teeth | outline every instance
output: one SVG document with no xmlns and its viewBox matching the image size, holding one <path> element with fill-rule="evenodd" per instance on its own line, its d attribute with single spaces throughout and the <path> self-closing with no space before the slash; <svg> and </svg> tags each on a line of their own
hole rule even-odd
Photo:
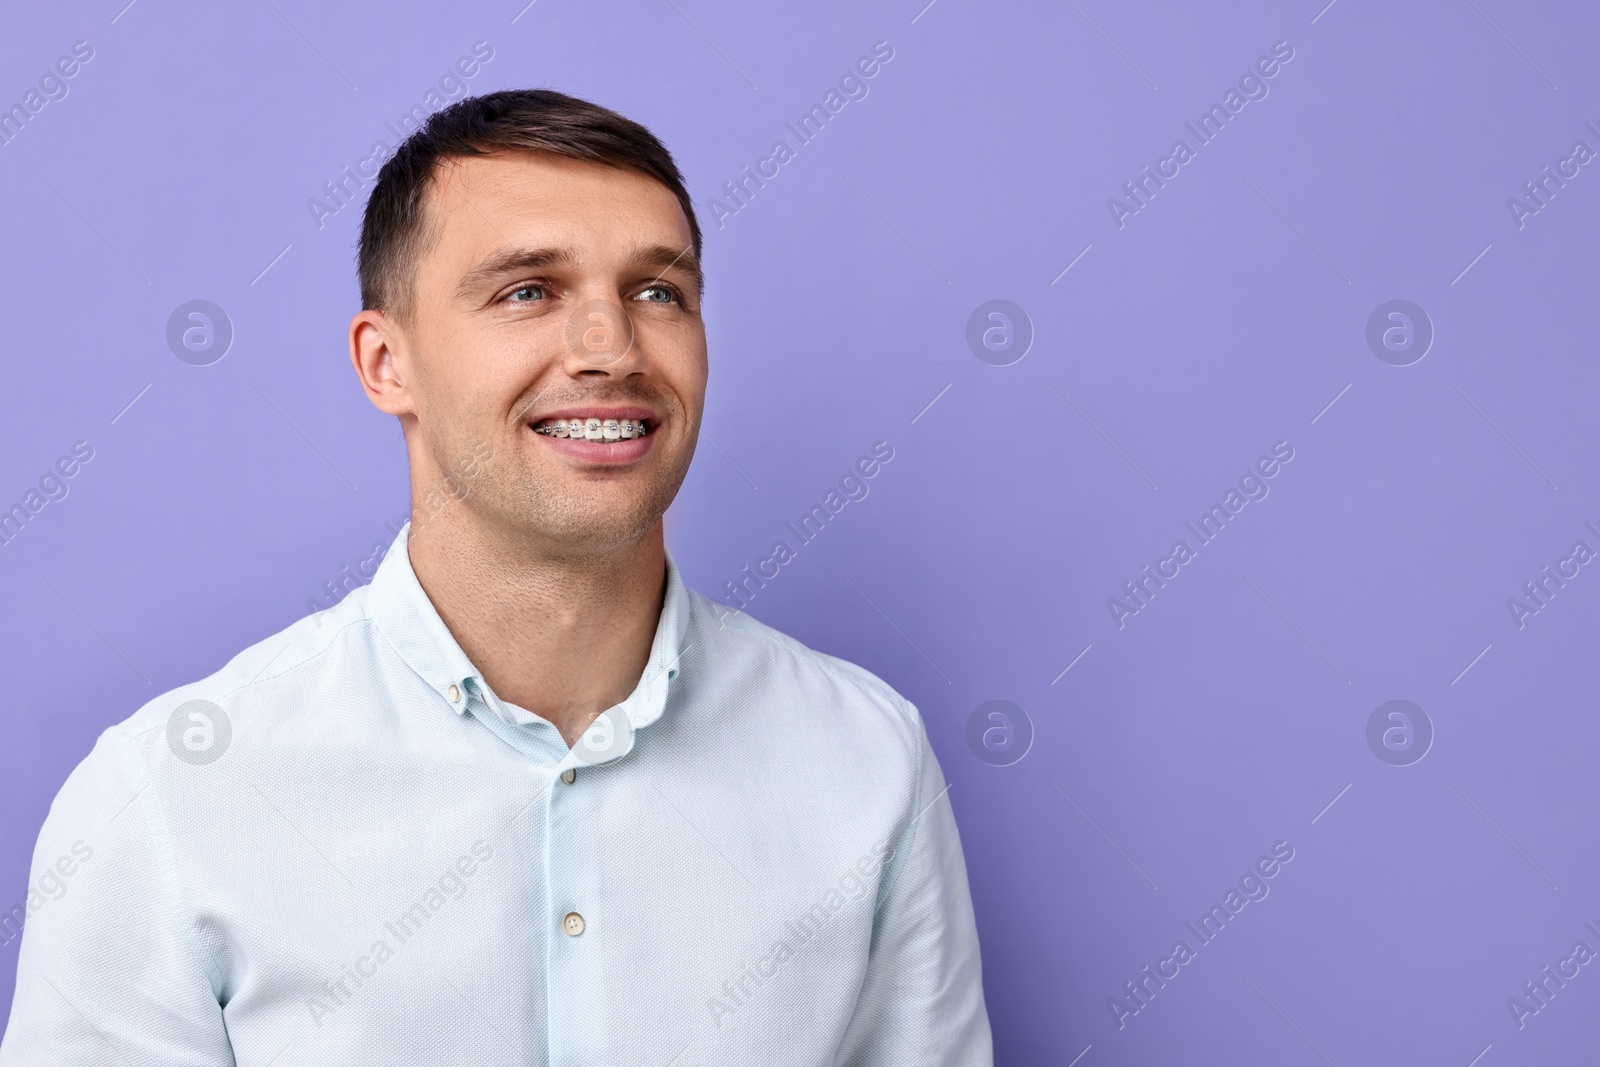
<svg viewBox="0 0 1600 1067">
<path fill-rule="evenodd" d="M 560 419 L 535 426 L 536 432 L 550 436 L 601 442 L 612 442 L 646 436 L 647 430 L 643 420 L 624 420 L 591 418 L 586 420 L 574 419 L 570 420 Z"/>
</svg>

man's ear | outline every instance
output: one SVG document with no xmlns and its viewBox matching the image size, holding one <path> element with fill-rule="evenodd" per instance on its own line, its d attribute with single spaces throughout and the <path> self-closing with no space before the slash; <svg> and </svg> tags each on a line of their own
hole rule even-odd
<svg viewBox="0 0 1600 1067">
<path fill-rule="evenodd" d="M 353 317 L 349 329 L 349 344 L 351 360 L 359 380 L 370 401 L 382 412 L 398 416 L 416 413 L 414 402 L 402 368 L 403 361 L 397 350 L 404 344 L 403 331 L 380 311 L 367 308 Z"/>
</svg>

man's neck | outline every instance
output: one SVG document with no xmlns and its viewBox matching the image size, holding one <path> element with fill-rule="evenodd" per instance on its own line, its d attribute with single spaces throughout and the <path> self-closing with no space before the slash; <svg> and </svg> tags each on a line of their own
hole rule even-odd
<svg viewBox="0 0 1600 1067">
<path fill-rule="evenodd" d="M 458 509 L 447 509 L 409 537 L 409 557 L 417 578 L 449 630 L 496 696 L 554 723 L 570 748 L 594 718 L 630 695 L 645 670 L 665 597 L 665 549 L 660 521 L 639 540 L 602 556 L 573 557 L 547 554 L 471 520 Z"/>
</svg>

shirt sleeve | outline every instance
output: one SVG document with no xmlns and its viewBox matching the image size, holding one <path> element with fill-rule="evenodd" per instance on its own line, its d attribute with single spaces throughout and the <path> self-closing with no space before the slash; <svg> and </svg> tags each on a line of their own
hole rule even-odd
<svg viewBox="0 0 1600 1067">
<path fill-rule="evenodd" d="M 979 947 L 964 858 L 944 777 L 919 714 L 908 703 L 920 751 L 916 793 L 908 824 L 886 858 L 885 879 L 875 919 L 869 962 L 857 1006 L 834 1060 L 838 1067 L 993 1067 L 992 1039 L 982 988 Z"/>
<path fill-rule="evenodd" d="M 232 1067 L 234 1060 L 216 993 L 215 974 L 180 903 L 154 785 L 120 726 L 103 732 L 90 754 L 74 769 L 52 803 L 33 854 L 13 1005 L 0 1050 L 0 1067 L 28 1067 L 45 1063 L 80 1067 Z"/>
</svg>

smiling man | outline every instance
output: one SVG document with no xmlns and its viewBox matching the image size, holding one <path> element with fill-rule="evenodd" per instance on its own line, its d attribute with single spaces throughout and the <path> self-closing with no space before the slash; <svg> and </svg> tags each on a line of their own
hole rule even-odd
<svg viewBox="0 0 1600 1067">
<path fill-rule="evenodd" d="M 662 517 L 686 476 L 700 427 L 707 373 L 699 228 L 675 163 L 653 134 L 613 112 L 552 91 L 509 91 L 463 100 L 436 115 L 385 164 L 368 204 L 359 249 L 363 308 L 349 326 L 351 361 L 369 399 L 404 429 L 413 513 L 367 588 L 243 652 L 212 676 L 165 694 L 104 733 L 58 794 L 39 837 L 34 866 L 66 889 L 28 908 L 15 999 L 0 1064 L 256 1065 L 631 1064 L 979 1065 L 993 1062 L 973 912 L 948 790 L 917 710 L 881 680 L 686 589 L 663 541 Z"/>
</svg>

